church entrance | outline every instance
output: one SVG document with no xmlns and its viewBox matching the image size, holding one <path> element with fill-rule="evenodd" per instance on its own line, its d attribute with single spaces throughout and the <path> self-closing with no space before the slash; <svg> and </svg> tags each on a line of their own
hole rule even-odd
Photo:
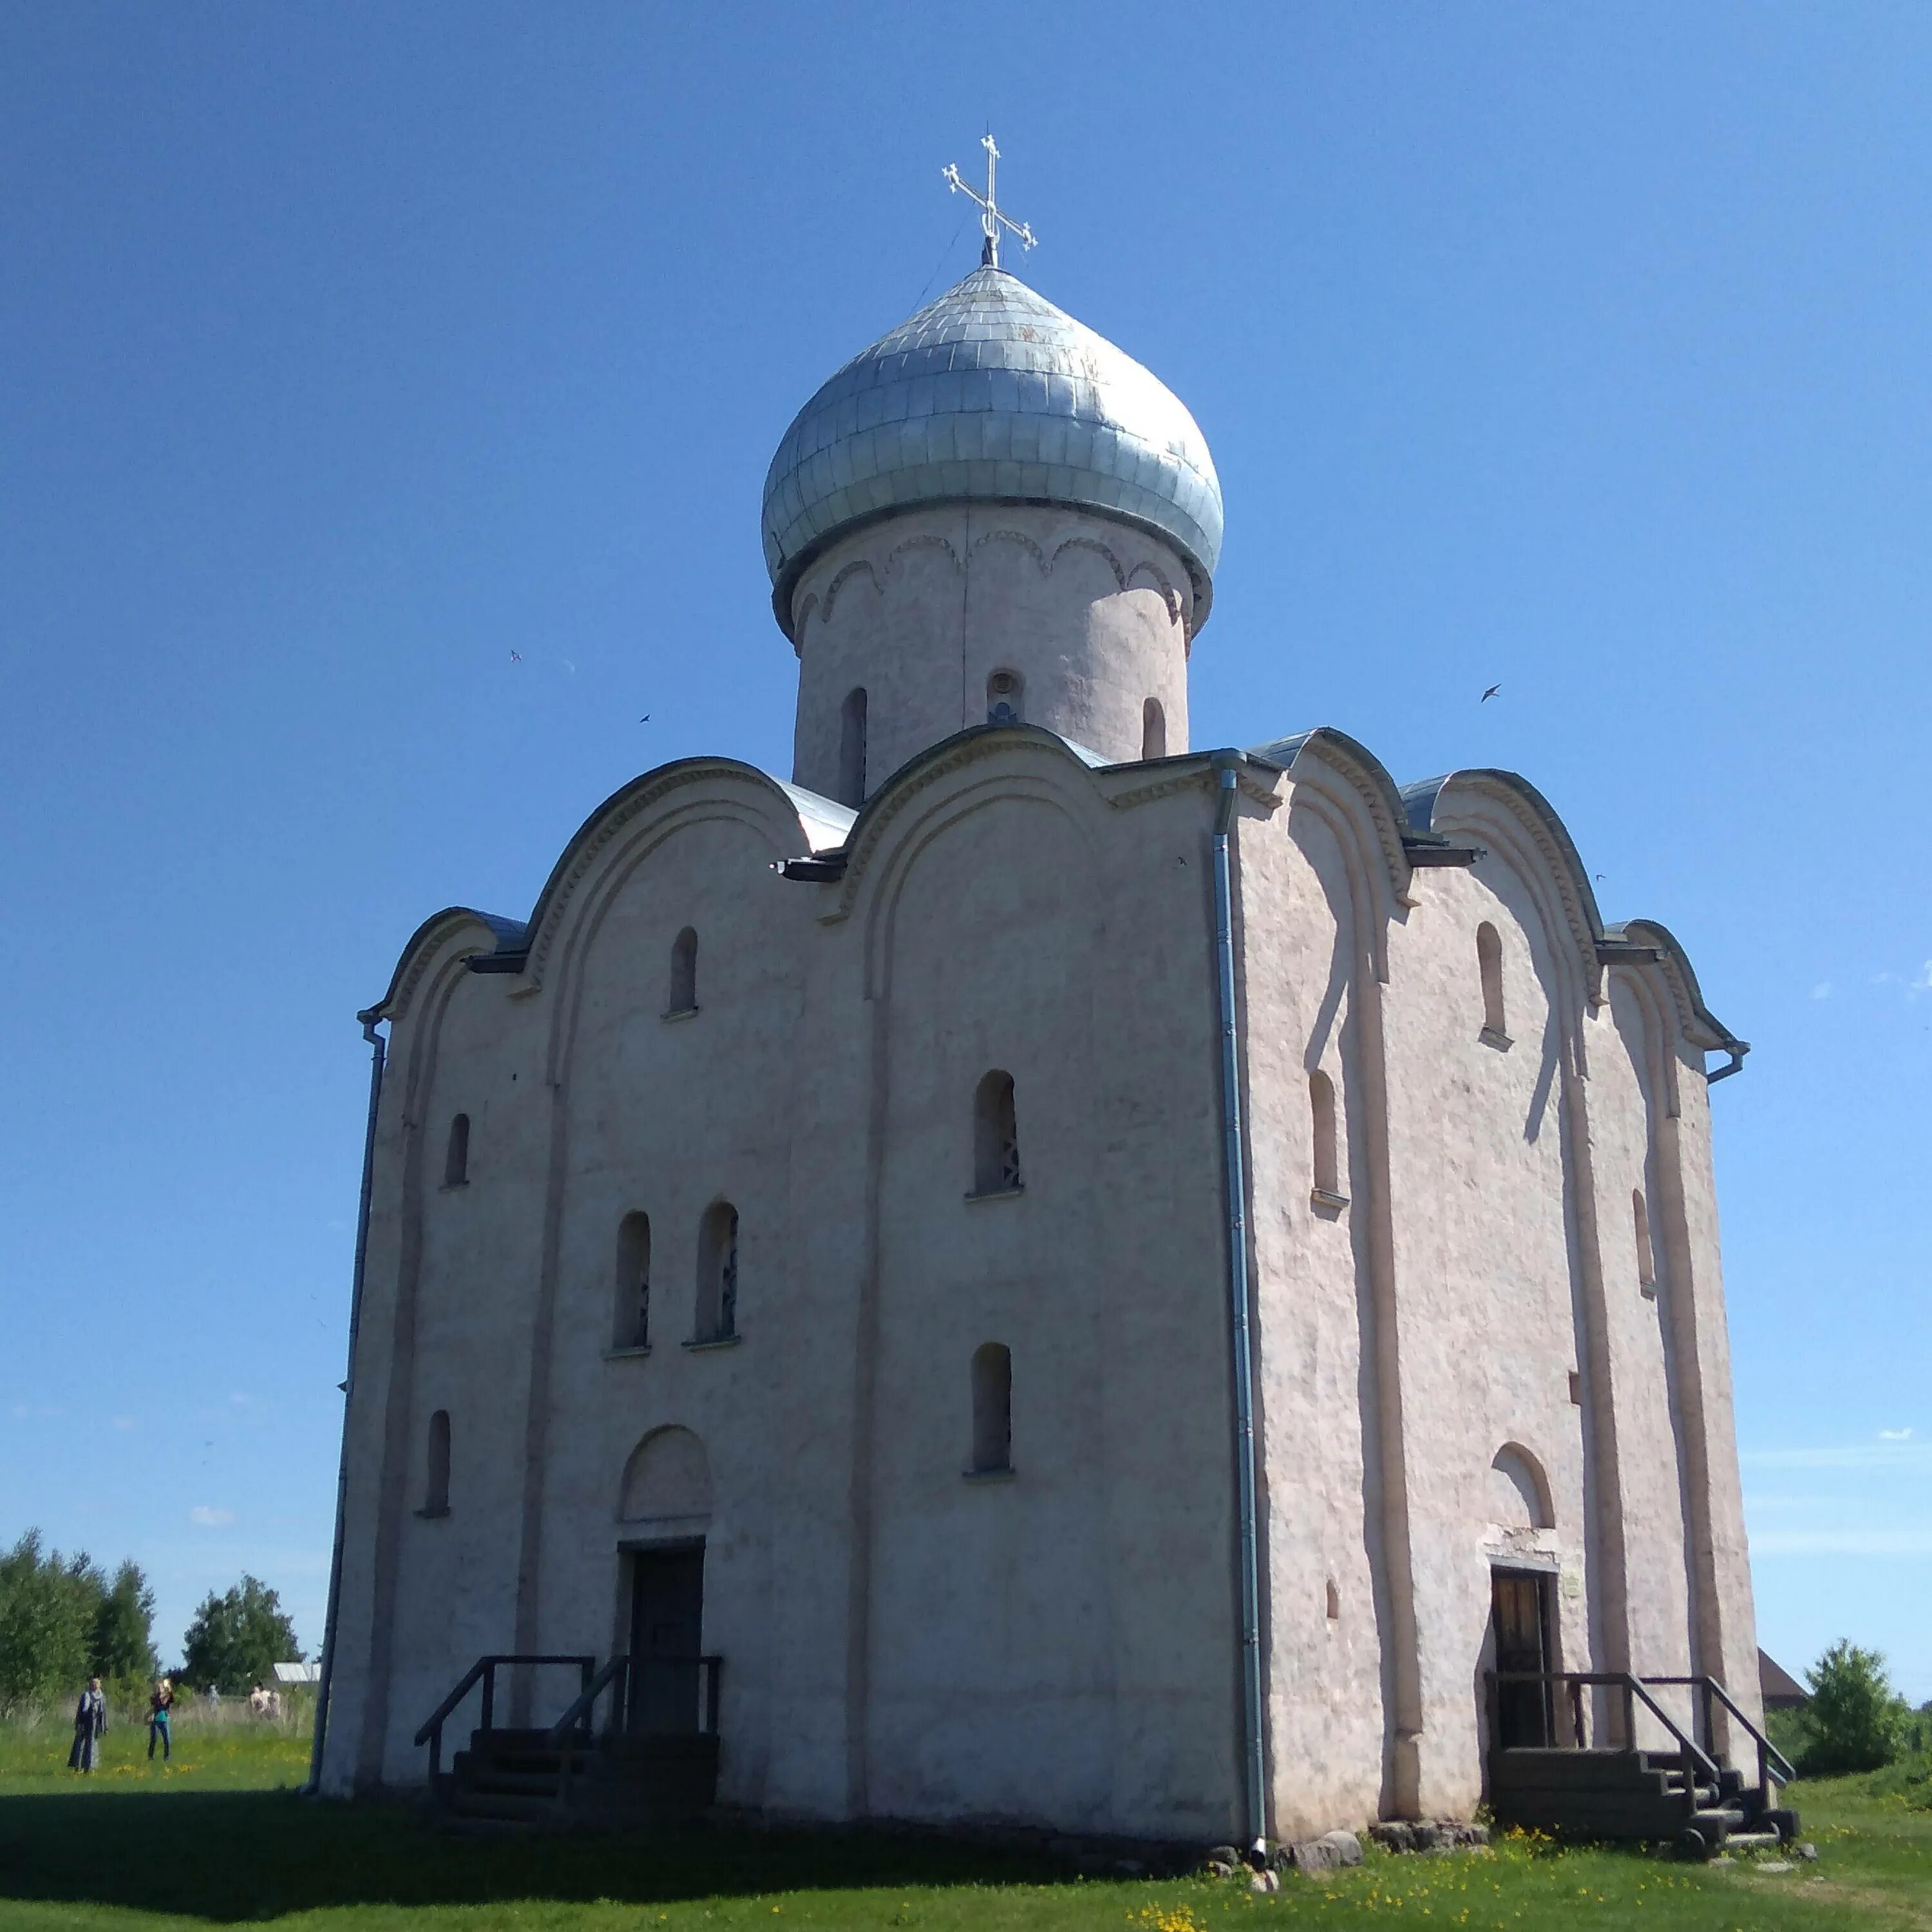
<svg viewBox="0 0 1932 1932">
<path fill-rule="evenodd" d="M 701 1541 L 667 1548 L 638 1550 L 631 1554 L 630 1666 L 626 1727 L 632 1735 L 692 1734 L 702 1729 L 700 1697 L 704 1546 Z"/>
<path fill-rule="evenodd" d="M 1546 1574 L 1492 1570 L 1493 1667 L 1500 1677 L 1511 1672 L 1546 1672 L 1552 1668 L 1551 1579 Z M 1499 1682 L 1497 1684 L 1492 1748 L 1544 1748 L 1554 1742 L 1552 1688 L 1549 1683 Z"/>
</svg>

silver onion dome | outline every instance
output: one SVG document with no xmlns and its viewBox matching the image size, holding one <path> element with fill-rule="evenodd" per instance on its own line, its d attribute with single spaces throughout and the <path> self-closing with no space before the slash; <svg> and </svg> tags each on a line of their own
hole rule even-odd
<svg viewBox="0 0 1932 1932">
<path fill-rule="evenodd" d="M 1061 503 L 1094 509 L 1153 528 L 1178 546 L 1193 578 L 1196 628 L 1206 620 L 1222 536 L 1222 500 L 1205 440 L 1185 406 L 1146 368 L 1004 270 L 983 266 L 855 357 L 826 382 L 794 418 L 772 460 L 764 490 L 763 540 L 779 623 L 790 634 L 791 590 L 806 567 L 832 540 L 869 520 L 915 506 L 961 500 Z"/>
</svg>

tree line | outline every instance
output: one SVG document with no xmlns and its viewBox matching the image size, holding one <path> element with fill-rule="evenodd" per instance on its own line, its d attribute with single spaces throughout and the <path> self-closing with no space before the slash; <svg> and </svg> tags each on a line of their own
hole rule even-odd
<svg viewBox="0 0 1932 1932">
<path fill-rule="evenodd" d="M 90 1676 L 98 1676 L 125 1702 L 136 1700 L 162 1669 L 153 1638 L 154 1595 L 138 1564 L 124 1559 L 110 1574 L 83 1552 L 66 1555 L 45 1547 L 40 1531 L 31 1528 L 0 1557 L 0 1715 L 76 1691 Z M 224 1593 L 211 1592 L 201 1604 L 182 1639 L 182 1661 L 167 1673 L 186 1687 L 236 1694 L 272 1678 L 274 1664 L 303 1659 L 292 1622 L 281 1610 L 277 1593 L 250 1574 Z"/>
</svg>

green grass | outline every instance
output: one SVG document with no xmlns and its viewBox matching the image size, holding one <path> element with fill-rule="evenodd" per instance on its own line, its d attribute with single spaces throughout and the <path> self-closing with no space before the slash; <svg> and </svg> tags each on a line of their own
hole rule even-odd
<svg viewBox="0 0 1932 1932">
<path fill-rule="evenodd" d="M 885 1832 L 743 1832 L 712 1827 L 650 1838 L 470 1839 L 438 1834 L 407 1808 L 313 1804 L 296 1795 L 307 1767 L 302 1739 L 245 1726 L 182 1726 L 172 1768 L 148 1770 L 139 1730 L 110 1732 L 104 1770 L 87 1780 L 65 1772 L 65 1728 L 0 1731 L 0 1926 L 7 1932 L 147 1932 L 274 1922 L 292 1932 L 723 1932 L 781 1924 L 1006 1932 L 1082 1927 L 1117 1932 L 1265 1932 L 1270 1925 L 1498 1928 L 1510 1932 L 1580 1927 L 1694 1932 L 1932 1932 L 1932 1814 L 1857 1779 L 1794 1788 L 1822 1862 L 1786 1874 L 1677 1864 L 1630 1852 L 1502 1842 L 1493 1858 L 1371 1858 L 1361 1870 L 1321 1880 L 1285 1879 L 1280 1895 L 1257 1898 L 1235 1882 L 1076 1880 L 1039 1861 Z"/>
</svg>

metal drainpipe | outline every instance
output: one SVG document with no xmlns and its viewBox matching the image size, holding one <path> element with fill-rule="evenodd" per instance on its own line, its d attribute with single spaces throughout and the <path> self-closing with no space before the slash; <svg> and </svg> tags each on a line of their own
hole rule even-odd
<svg viewBox="0 0 1932 1932">
<path fill-rule="evenodd" d="M 1236 755 L 1224 754 L 1218 761 L 1218 802 L 1213 842 L 1219 1015 L 1220 1024 L 1226 1202 L 1236 1429 L 1235 1448 L 1240 1523 L 1244 1786 L 1249 1836 L 1254 1847 L 1262 1848 L 1266 1835 L 1265 1746 L 1260 1625 L 1258 1514 L 1246 1231 L 1244 1159 L 1232 929 L 1230 829 L 1238 796 Z"/>
<path fill-rule="evenodd" d="M 386 1063 L 386 1044 L 370 1013 L 358 1015 L 372 1051 L 369 1101 L 352 1270 L 342 1435 L 331 1568 L 309 1778 L 301 1795 L 314 1797 L 319 1792 L 326 1735 L 334 1653 L 345 1534 L 345 1505 L 348 1474 L 349 1424 L 363 1292 L 370 1211 L 374 1156 L 379 1106 Z"/>
</svg>

